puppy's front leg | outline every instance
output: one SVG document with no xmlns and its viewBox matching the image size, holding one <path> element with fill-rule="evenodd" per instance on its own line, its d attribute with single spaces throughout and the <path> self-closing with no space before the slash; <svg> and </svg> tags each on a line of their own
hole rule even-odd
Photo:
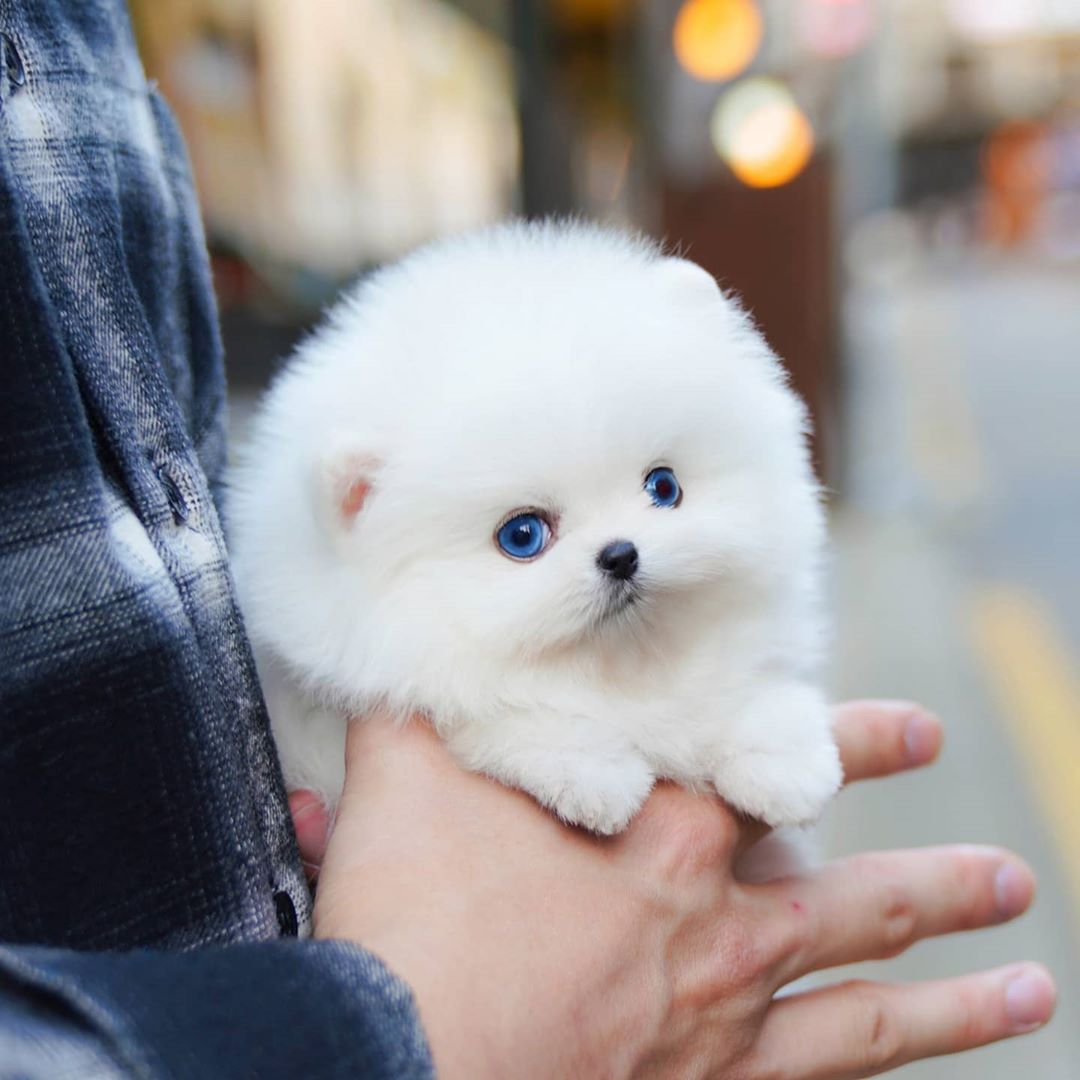
<svg viewBox="0 0 1080 1080">
<path fill-rule="evenodd" d="M 596 733 L 594 719 L 523 713 L 503 716 L 490 725 L 473 722 L 445 735 L 452 752 L 468 767 L 528 793 L 564 821 L 598 834 L 611 835 L 625 828 L 647 797 L 656 778 L 643 758 L 622 741 Z"/>
<path fill-rule="evenodd" d="M 723 741 L 713 748 L 713 782 L 718 793 L 735 808 L 774 827 L 809 824 L 817 818 L 842 783 L 842 768 L 831 729 L 831 713 L 822 693 L 814 686 L 789 680 L 757 688 L 745 706 L 723 726 Z"/>
</svg>

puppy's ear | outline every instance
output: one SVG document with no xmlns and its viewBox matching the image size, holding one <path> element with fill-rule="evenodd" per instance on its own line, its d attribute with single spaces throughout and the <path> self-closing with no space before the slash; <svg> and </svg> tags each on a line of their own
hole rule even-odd
<svg viewBox="0 0 1080 1080">
<path fill-rule="evenodd" d="M 672 257 L 663 259 L 661 268 L 666 277 L 670 287 L 688 298 L 709 301 L 717 299 L 721 294 L 718 284 L 711 274 L 700 266 L 686 259 Z"/>
<path fill-rule="evenodd" d="M 334 531 L 348 530 L 362 512 L 374 489 L 381 464 L 379 456 L 366 446 L 347 435 L 334 436 L 317 462 L 316 486 L 322 514 L 327 525 Z"/>
</svg>

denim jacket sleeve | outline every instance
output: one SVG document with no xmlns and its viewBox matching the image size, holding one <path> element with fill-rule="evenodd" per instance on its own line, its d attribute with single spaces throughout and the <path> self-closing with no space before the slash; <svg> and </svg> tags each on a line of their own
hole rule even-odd
<svg viewBox="0 0 1080 1080">
<path fill-rule="evenodd" d="M 430 1059 L 409 990 L 368 953 L 347 945 L 291 940 L 310 933 L 310 906 L 265 711 L 235 598 L 219 513 L 224 444 L 222 359 L 206 254 L 183 147 L 168 111 L 141 73 L 121 0 L 0 0 L 0 906 L 0 1076 L 417 1076 L 431 1073 Z"/>
<path fill-rule="evenodd" d="M 91 954 L 33 948 L 0 949 L 0 1075 L 39 1079 L 136 1077 L 145 1080 L 180 1080 L 248 1077 L 271 1080 L 297 1077 L 390 1080 L 432 1077 L 433 1070 L 407 987 L 369 954 L 343 943 L 294 941 L 207 948 L 184 954 L 144 951 L 117 954 Z"/>
</svg>

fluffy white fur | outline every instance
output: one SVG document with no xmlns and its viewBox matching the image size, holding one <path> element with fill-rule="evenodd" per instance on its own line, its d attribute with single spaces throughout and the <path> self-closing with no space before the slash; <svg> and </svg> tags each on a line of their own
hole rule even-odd
<svg viewBox="0 0 1080 1080">
<path fill-rule="evenodd" d="M 626 826 L 659 776 L 718 793 L 743 812 L 777 826 L 813 820 L 840 784 L 840 766 L 816 672 L 822 640 L 817 594 L 824 521 L 805 446 L 806 415 L 759 332 L 705 271 L 634 237 L 576 225 L 515 224 L 432 245 L 362 283 L 299 350 L 262 404 L 245 460 L 234 478 L 233 522 L 242 605 L 256 649 L 288 785 L 317 790 L 333 806 L 342 788 L 345 716 L 379 706 L 426 713 L 461 763 L 528 792 L 567 821 L 604 834 Z M 543 508 L 555 524 L 555 540 L 541 557 L 522 564 L 499 553 L 494 531 L 517 508 Z M 614 539 L 630 539 L 641 553 L 632 604 L 596 564 L 598 550 Z M 678 507 L 658 508 L 643 490 L 643 477 L 658 464 L 673 468 L 684 491 Z"/>
</svg>

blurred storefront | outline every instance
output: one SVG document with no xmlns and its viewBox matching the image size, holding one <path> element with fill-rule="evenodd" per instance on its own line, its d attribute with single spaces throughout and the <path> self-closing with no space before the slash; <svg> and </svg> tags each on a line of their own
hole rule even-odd
<svg viewBox="0 0 1080 1080">
<path fill-rule="evenodd" d="M 273 361 L 348 279 L 430 238 L 499 219 L 511 211 L 517 186 L 519 153 L 511 52 L 496 33 L 453 7 L 431 0 L 317 0 L 132 0 L 132 12 L 146 65 L 178 115 L 191 155 L 214 264 L 231 369 L 246 382 L 264 380 Z"/>
<path fill-rule="evenodd" d="M 850 267 L 893 258 L 892 242 L 915 227 L 932 243 L 1038 250 L 1048 257 L 1076 258 L 1080 244 L 1080 9 L 1073 0 L 650 0 L 399 0 L 132 0 L 147 66 L 176 109 L 190 146 L 206 219 L 234 372 L 256 379 L 347 279 L 430 238 L 518 213 L 578 213 L 643 229 L 691 255 L 742 297 L 789 366 L 817 419 L 819 458 L 832 482 L 839 483 L 844 345 L 839 300 Z M 898 227 L 895 210 L 914 214 Z"/>
</svg>

